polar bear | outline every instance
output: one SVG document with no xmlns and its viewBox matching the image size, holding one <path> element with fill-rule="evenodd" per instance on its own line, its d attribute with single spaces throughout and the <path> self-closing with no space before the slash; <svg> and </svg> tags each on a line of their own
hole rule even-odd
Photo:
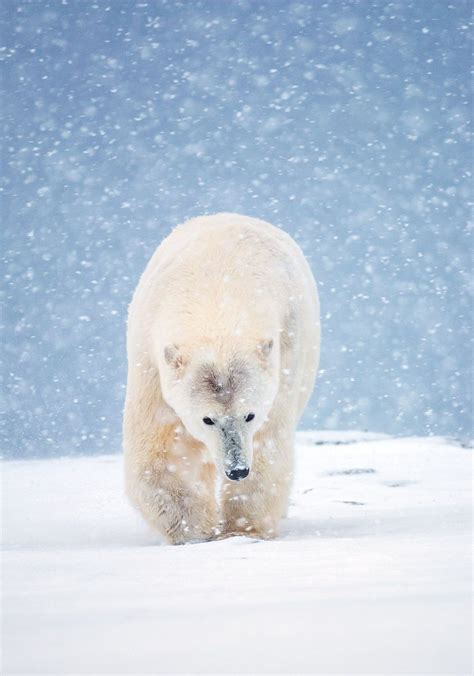
<svg viewBox="0 0 474 676">
<path fill-rule="evenodd" d="M 126 485 L 128 496 L 149 524 L 174 545 L 240 534 L 266 539 L 276 537 L 280 520 L 286 513 L 293 472 L 295 428 L 312 391 L 318 366 L 320 338 L 319 302 L 315 281 L 301 249 L 288 234 L 260 219 L 229 213 L 194 218 L 176 227 L 155 251 L 140 280 L 129 309 L 127 338 L 128 372 L 123 429 Z"/>
</svg>

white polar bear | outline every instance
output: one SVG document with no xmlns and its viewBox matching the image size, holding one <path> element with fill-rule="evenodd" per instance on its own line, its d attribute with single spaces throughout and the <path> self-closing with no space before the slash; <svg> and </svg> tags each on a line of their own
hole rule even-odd
<svg viewBox="0 0 474 676">
<path fill-rule="evenodd" d="M 310 268 L 300 248 L 285 232 L 261 220 L 236 214 L 220 214 L 195 218 L 175 228 L 156 250 L 139 282 L 129 309 L 127 344 L 129 365 L 123 428 L 127 493 L 148 522 L 174 544 L 234 534 L 247 534 L 263 538 L 275 537 L 280 519 L 286 512 L 293 471 L 295 428 L 312 391 L 319 360 L 320 326 L 317 290 Z"/>
</svg>

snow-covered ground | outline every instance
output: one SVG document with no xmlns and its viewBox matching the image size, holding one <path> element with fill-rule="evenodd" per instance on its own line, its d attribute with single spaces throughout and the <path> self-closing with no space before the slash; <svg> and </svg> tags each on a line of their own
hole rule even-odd
<svg viewBox="0 0 474 676">
<path fill-rule="evenodd" d="M 121 458 L 117 455 L 3 463 L 4 526 L 3 579 L 3 673 L 85 674 L 196 673 L 391 673 L 467 674 L 471 672 L 470 558 L 471 534 L 471 450 L 435 437 L 394 439 L 377 435 L 302 432 L 298 438 L 297 471 L 290 512 L 279 539 L 268 543 L 242 538 L 177 547 L 160 545 L 123 498 Z"/>
</svg>

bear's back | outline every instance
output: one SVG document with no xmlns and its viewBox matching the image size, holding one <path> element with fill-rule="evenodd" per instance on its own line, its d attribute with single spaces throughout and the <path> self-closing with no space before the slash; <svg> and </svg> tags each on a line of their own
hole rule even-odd
<svg viewBox="0 0 474 676">
<path fill-rule="evenodd" d="M 230 280 L 233 275 L 246 275 L 249 285 L 253 284 L 261 290 L 269 280 L 278 285 L 279 280 L 285 284 L 289 277 L 293 281 L 301 272 L 301 264 L 306 262 L 300 249 L 292 239 L 285 232 L 262 220 L 231 213 L 224 213 L 194 218 L 176 227 L 168 237 L 160 244 L 150 264 L 154 271 L 159 271 L 164 277 L 168 272 L 175 276 L 178 272 L 186 278 L 192 272 L 196 283 L 201 276 L 204 282 L 214 276 L 219 280 Z"/>
<path fill-rule="evenodd" d="M 316 286 L 307 262 L 299 247 L 285 232 L 261 220 L 237 214 L 222 213 L 210 216 L 197 217 L 177 226 L 158 248 L 149 263 L 141 279 L 130 308 L 130 318 L 138 311 L 140 317 L 146 316 L 156 326 L 163 341 L 173 342 L 182 336 L 229 335 L 237 331 L 252 340 L 257 336 L 273 335 L 280 330 L 290 316 L 305 318 L 313 323 L 317 320 L 318 306 Z"/>
</svg>

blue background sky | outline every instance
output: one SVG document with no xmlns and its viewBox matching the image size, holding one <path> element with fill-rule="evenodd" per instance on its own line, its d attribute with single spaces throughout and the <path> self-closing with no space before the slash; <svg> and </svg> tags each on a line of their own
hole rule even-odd
<svg viewBox="0 0 474 676">
<path fill-rule="evenodd" d="M 2 446 L 9 456 L 34 456 L 119 450 L 126 367 L 125 342 L 126 309 L 139 276 L 152 252 L 173 225 L 191 216 L 227 210 L 258 216 L 284 228 L 298 240 L 313 267 L 321 295 L 323 336 L 321 374 L 302 427 L 380 430 L 400 435 L 430 433 L 464 437 L 470 434 L 470 388 L 471 376 L 469 273 L 469 118 L 470 2 L 462 0 L 370 1 L 194 1 L 5 1 L 1 4 L 4 111 L 3 219 L 6 320 L 4 335 L 6 413 Z"/>
</svg>

